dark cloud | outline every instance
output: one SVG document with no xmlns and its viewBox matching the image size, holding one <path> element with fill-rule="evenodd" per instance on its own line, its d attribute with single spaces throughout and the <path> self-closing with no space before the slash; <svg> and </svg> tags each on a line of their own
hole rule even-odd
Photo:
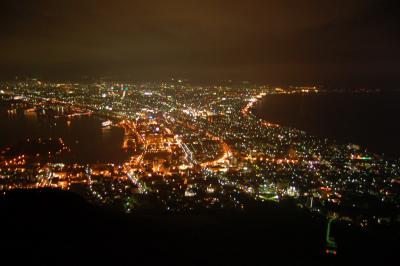
<svg viewBox="0 0 400 266">
<path fill-rule="evenodd" d="M 260 81 L 280 83 L 297 82 L 314 82 L 368 84 L 396 84 L 399 70 L 399 20 L 396 14 L 397 7 L 395 1 L 354 0 L 330 1 L 325 0 L 293 1 L 286 0 L 274 1 L 263 0 L 245 1 L 227 0 L 223 1 L 165 0 L 156 1 L 102 0 L 38 0 L 34 1 L 2 0 L 0 4 L 0 69 L 4 75 L 39 75 L 46 78 L 68 78 L 90 75 L 96 76 L 113 75 L 135 79 L 159 79 L 177 75 L 199 80 L 232 79 L 252 79 Z"/>
</svg>

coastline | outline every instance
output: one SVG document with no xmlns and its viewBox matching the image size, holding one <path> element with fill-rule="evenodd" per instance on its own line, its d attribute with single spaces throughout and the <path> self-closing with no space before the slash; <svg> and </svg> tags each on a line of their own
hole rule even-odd
<svg viewBox="0 0 400 266">
<path fill-rule="evenodd" d="M 395 159 L 400 158 L 400 153 L 395 147 L 400 147 L 400 141 L 396 140 L 397 133 L 400 133 L 400 127 L 392 122 L 396 115 L 400 110 L 395 100 L 400 99 L 400 93 L 333 93 L 295 94 L 268 94 L 253 103 L 248 112 L 256 118 L 271 124 L 296 129 L 321 138 L 326 138 L 341 144 L 356 144 L 361 146 L 374 153 Z M 368 106 L 372 104 L 376 105 L 376 109 L 372 110 Z M 380 116 L 386 117 L 380 120 Z M 364 132 L 369 132 L 369 136 Z M 377 108 L 379 112 L 375 111 Z"/>
</svg>

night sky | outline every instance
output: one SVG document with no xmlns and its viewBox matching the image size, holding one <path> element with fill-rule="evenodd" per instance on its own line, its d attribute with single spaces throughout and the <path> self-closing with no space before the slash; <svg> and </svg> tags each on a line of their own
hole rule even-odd
<svg viewBox="0 0 400 266">
<path fill-rule="evenodd" d="M 105 76 L 133 80 L 159 80 L 174 76 L 202 82 L 229 79 L 254 81 L 281 84 L 298 83 L 317 83 L 346 86 L 397 87 L 400 75 L 400 18 L 396 1 L 374 0 L 318 0 L 312 1 L 292 0 L 248 0 L 244 1 L 226 0 L 162 0 L 158 1 L 110 0 L 0 0 L 0 78 L 19 76 L 35 76 L 45 79 L 75 79 L 84 76 L 101 77 Z"/>
</svg>

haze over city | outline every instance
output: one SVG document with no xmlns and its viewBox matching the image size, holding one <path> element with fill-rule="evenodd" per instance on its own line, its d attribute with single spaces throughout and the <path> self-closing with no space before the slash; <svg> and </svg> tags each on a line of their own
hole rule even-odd
<svg viewBox="0 0 400 266">
<path fill-rule="evenodd" d="M 9 78 L 20 75 L 51 79 L 78 79 L 86 76 L 93 77 L 109 76 L 122 79 L 147 81 L 168 79 L 172 77 L 186 78 L 194 81 L 207 83 L 224 80 L 246 80 L 272 83 L 276 85 L 313 83 L 357 87 L 363 86 L 388 87 L 393 88 L 398 84 L 399 40 L 399 19 L 397 15 L 396 1 L 357 0 L 353 1 L 268 1 L 254 0 L 245 2 L 241 1 L 127 1 L 123 0 L 113 1 L 52 1 L 48 0 L 30 1 L 8 1 L 1 1 L 1 27 L 0 62 L 1 76 Z"/>
<path fill-rule="evenodd" d="M 5 0 L 0 3 L 0 190 L 0 202 L 3 260 L 14 264 L 70 265 L 107 263 L 111 265 L 149 264 L 186 265 L 260 265 L 275 260 L 287 265 L 340 265 L 374 263 L 380 265 L 395 265 L 400 233 L 400 126 L 397 122 L 400 113 L 399 58 L 400 35 L 396 1 L 355 0 L 351 1 L 207 1 L 178 0 L 164 1 L 77 1 L 13 1 Z"/>
</svg>

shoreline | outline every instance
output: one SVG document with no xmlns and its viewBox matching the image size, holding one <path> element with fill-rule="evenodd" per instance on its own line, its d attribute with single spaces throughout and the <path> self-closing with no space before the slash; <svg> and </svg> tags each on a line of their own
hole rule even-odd
<svg viewBox="0 0 400 266">
<path fill-rule="evenodd" d="M 367 138 L 363 138 L 355 126 L 349 123 L 354 120 L 362 128 L 372 127 L 370 122 L 364 113 L 356 114 L 361 109 L 366 112 L 374 113 L 363 105 L 369 101 L 382 101 L 382 109 L 387 108 L 384 101 L 392 101 L 400 96 L 398 92 L 393 95 L 397 97 L 391 97 L 394 93 L 350 93 L 322 92 L 323 93 L 303 94 L 267 94 L 260 99 L 254 102 L 247 112 L 255 118 L 259 119 L 269 124 L 293 129 L 305 132 L 310 135 L 320 138 L 329 140 L 339 144 L 355 144 L 360 146 L 375 154 L 390 159 L 400 159 L 400 153 L 393 149 L 391 143 L 386 137 L 388 130 L 383 129 L 379 131 L 379 124 L 373 127 L 376 136 Z M 340 103 L 345 102 L 346 108 L 350 110 L 351 119 L 344 117 L 346 113 L 344 108 L 340 109 L 336 112 L 329 112 L 336 107 L 334 106 L 340 99 Z M 266 107 L 265 102 L 273 97 L 282 98 L 278 100 L 282 104 L 285 97 L 284 105 L 289 107 L 283 109 L 275 101 L 272 106 Z M 381 127 L 395 127 L 387 117 L 386 121 L 378 120 Z M 267 116 L 275 116 L 275 119 L 266 119 L 267 115 L 263 115 L 267 110 L 272 108 L 274 113 Z M 361 106 L 354 106 L 354 112 L 348 105 L 353 101 Z M 393 135 L 393 141 L 396 132 L 400 132 L 400 129 L 395 128 L 389 132 Z M 315 101 L 316 97 L 321 97 L 322 101 Z M 288 113 L 294 118 L 287 118 Z M 329 118 L 323 118 L 324 113 Z M 342 98 L 348 94 L 349 98 Z M 299 99 L 304 99 L 300 104 Z M 299 112 L 300 106 L 303 113 Z M 327 129 L 323 124 L 327 124 Z M 349 130 L 354 132 L 347 133 Z M 290 97 L 290 101 L 286 100 Z M 329 119 L 329 123 L 325 122 Z M 393 146 L 397 146 L 394 142 Z"/>
</svg>

